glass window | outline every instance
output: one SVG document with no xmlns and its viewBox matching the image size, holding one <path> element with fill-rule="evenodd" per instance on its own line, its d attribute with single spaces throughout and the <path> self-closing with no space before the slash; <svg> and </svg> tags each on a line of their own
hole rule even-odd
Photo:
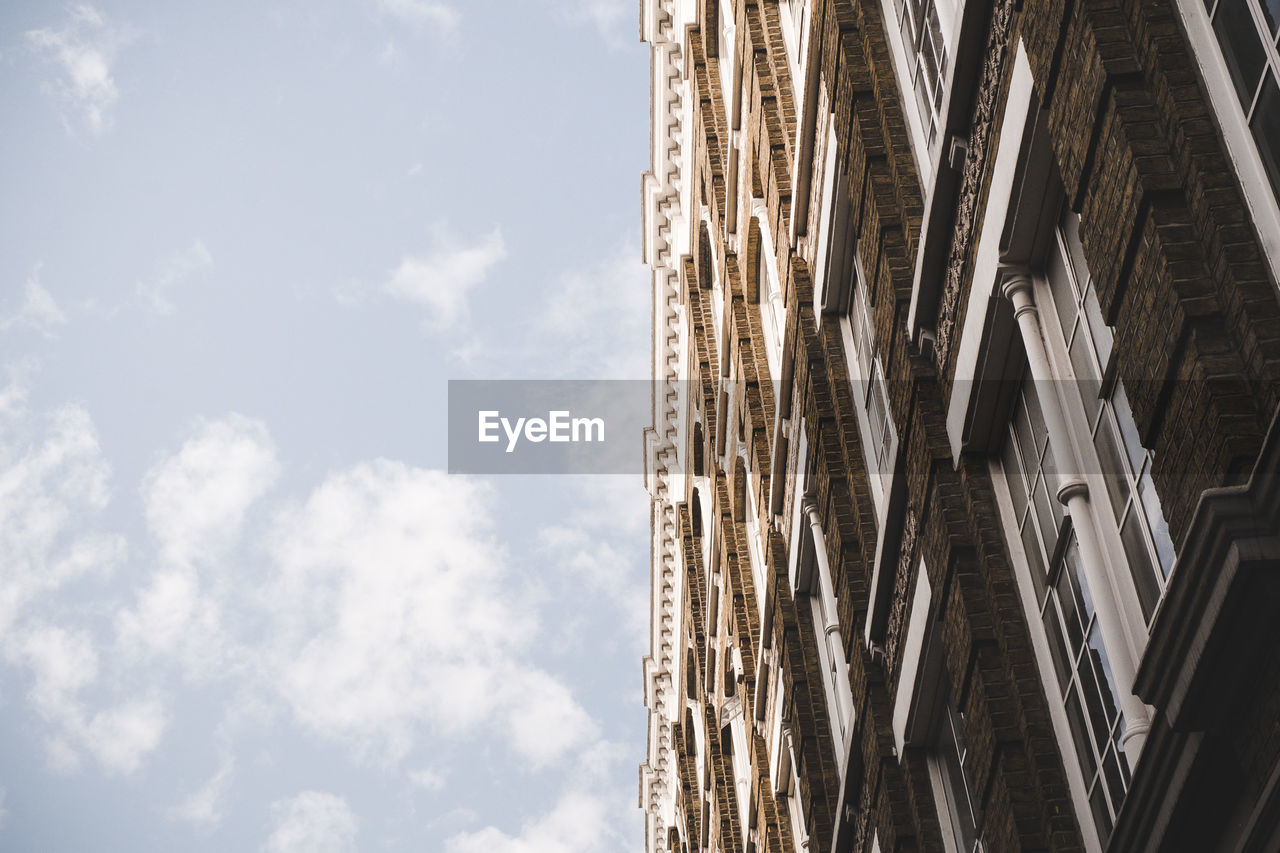
<svg viewBox="0 0 1280 853">
<path fill-rule="evenodd" d="M 1280 37 L 1280 3 L 1275 0 L 1207 0 L 1206 4 L 1216 38 L 1226 64 L 1240 104 L 1257 146 L 1274 192 L 1280 197 L 1280 55 L 1277 51 L 1277 41 Z"/>
<path fill-rule="evenodd" d="M 1150 621 L 1171 571 L 1175 554 L 1171 538 L 1151 476 L 1153 453 L 1142 446 L 1122 382 L 1116 380 L 1104 390 L 1104 380 L 1112 354 L 1113 333 L 1102 318 L 1092 277 L 1083 261 L 1078 216 L 1065 206 L 1046 268 L 1058 320 L 1064 336 L 1076 393 L 1085 413 L 1111 505 L 1145 619 Z"/>
<path fill-rule="evenodd" d="M 946 0 L 895 0 L 897 15 L 897 25 L 910 66 L 906 73 L 915 96 L 927 147 L 931 148 L 942 123 L 941 116 L 951 56 L 948 40 L 954 15 L 954 5 Z"/>
<path fill-rule="evenodd" d="M 934 755 L 938 770 L 939 808 L 944 811 L 941 822 L 942 831 L 951 833 L 956 849 L 965 853 L 982 853 L 986 848 L 976 829 L 978 818 L 977 802 L 970 779 L 971 769 L 968 763 L 969 753 L 963 735 L 963 718 L 948 695 L 940 717 Z"/>
<path fill-rule="evenodd" d="M 1054 460 L 1072 458 L 1053 445 L 1065 437 L 1049 436 L 1041 404 L 1051 400 L 1072 407 L 1065 422 L 1068 429 L 1088 428 L 1089 436 L 1074 437 L 1087 473 L 1102 472 L 1106 496 L 1095 490 L 1102 525 L 1115 524 L 1102 532 L 1117 558 L 1110 565 L 1126 564 L 1145 618 L 1151 619 L 1176 557 L 1151 476 L 1153 454 L 1142 445 L 1122 383 L 1112 377 L 1113 333 L 1104 321 L 1080 243 L 1078 217 L 1064 207 L 1044 264 L 1050 294 L 1042 300 L 1041 327 L 1053 374 L 1066 382 L 1060 393 L 1055 383 L 1038 384 L 1026 376 L 1015 400 L 1000 461 L 1001 477 L 1010 494 L 1016 528 L 1008 537 L 1022 542 L 1056 678 L 1046 672 L 1046 682 L 1056 680 L 1094 819 L 1104 840 L 1110 833 L 1129 785 L 1130 766 L 1119 741 L 1124 728 L 1117 685 L 1095 610 L 1095 595 L 1109 592 L 1090 588 L 1073 528 L 1055 494 L 1060 481 Z"/>
<path fill-rule="evenodd" d="M 864 461 L 878 506 L 882 504 L 893 474 L 893 453 L 896 437 L 882 365 L 875 348 L 874 335 L 866 289 L 859 276 L 855 275 L 853 286 L 854 290 L 847 325 L 849 337 L 846 341 L 855 400 L 865 421 L 863 427 L 863 444 Z"/>
<path fill-rule="evenodd" d="M 1042 504 L 1026 499 L 1026 476 L 1039 462 L 1022 454 L 1011 429 L 1002 466 L 1004 479 L 1011 493 L 1023 490 L 1022 498 L 1015 498 L 1015 506 L 1027 507 L 1018 523 L 1037 592 L 1039 615 L 1045 627 L 1072 736 L 1090 800 L 1105 838 L 1127 791 L 1128 762 L 1118 744 L 1121 731 L 1119 704 L 1107 652 L 1101 640 L 1092 595 L 1082 569 L 1074 532 L 1065 527 L 1066 543 L 1057 547 L 1057 526 L 1039 523 L 1039 516 L 1046 511 Z M 1113 778 L 1104 771 L 1107 760 L 1124 766 L 1124 775 Z M 1022 397 L 1036 393 L 1030 377 L 1023 382 Z M 1053 530 L 1055 539 L 1045 539 L 1044 530 Z M 1048 566 L 1047 577 L 1037 577 Z M 1126 780 L 1114 785 L 1116 778 Z"/>
<path fill-rule="evenodd" d="M 799 69 L 805 56 L 808 29 L 805 25 L 808 14 L 809 0 L 781 0 L 783 26 L 784 36 L 793 69 L 793 76 L 799 78 Z"/>
</svg>

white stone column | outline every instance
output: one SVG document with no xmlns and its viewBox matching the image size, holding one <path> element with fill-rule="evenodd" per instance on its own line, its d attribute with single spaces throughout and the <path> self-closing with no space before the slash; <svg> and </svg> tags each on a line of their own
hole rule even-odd
<svg viewBox="0 0 1280 853">
<path fill-rule="evenodd" d="M 849 685 L 848 666 L 843 647 L 837 613 L 837 603 L 826 549 L 825 536 L 817 505 L 811 496 L 805 495 L 803 508 L 811 526 L 818 579 L 816 592 L 821 597 L 825 623 L 821 628 L 831 664 L 833 680 L 832 688 L 841 720 L 848 726 L 852 724 L 851 694 L 844 688 Z M 842 740 L 846 732 L 841 730 L 840 735 Z"/>
<path fill-rule="evenodd" d="M 1066 508 L 1078 541 L 1083 571 L 1092 594 L 1094 609 L 1119 693 L 1118 699 L 1125 726 L 1120 743 L 1132 768 L 1136 763 L 1151 725 L 1148 707 L 1133 693 L 1136 665 L 1108 574 L 1099 532 L 1091 509 L 1088 483 L 1078 474 L 1081 468 L 1054 383 L 1056 378 L 1049 362 L 1034 296 L 1033 281 L 1028 272 L 1016 271 L 1008 274 L 1002 288 L 1004 295 L 1012 302 L 1032 377 L 1039 389 L 1049 389 L 1038 395 L 1048 431 L 1058 462 L 1057 482 L 1053 484 L 1058 499 Z"/>
<path fill-rule="evenodd" d="M 797 784 L 788 799 L 792 801 L 788 805 L 788 809 L 792 822 L 793 837 L 796 839 L 800 853 L 810 853 L 810 838 L 802 810 L 798 808 L 799 789 Z M 789 756 L 791 766 L 789 771 L 794 778 L 798 779 L 800 766 L 795 746 L 792 730 L 789 724 L 784 724 L 782 733 Z"/>
</svg>

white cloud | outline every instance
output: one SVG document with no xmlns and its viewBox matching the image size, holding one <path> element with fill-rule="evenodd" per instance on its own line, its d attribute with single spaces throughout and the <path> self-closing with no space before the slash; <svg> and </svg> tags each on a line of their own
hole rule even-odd
<svg viewBox="0 0 1280 853">
<path fill-rule="evenodd" d="M 153 571 L 146 586 L 138 590 L 133 608 L 122 607 L 117 611 L 115 622 L 117 645 L 124 661 L 137 664 L 151 661 L 158 654 L 168 655 L 181 666 L 184 677 L 196 681 L 216 673 L 224 674 L 229 670 L 233 651 L 230 639 L 225 634 L 222 622 L 222 604 L 216 594 L 203 590 L 196 570 L 189 567 Z"/>
<path fill-rule="evenodd" d="M 168 721 L 168 715 L 162 703 L 156 697 L 129 701 L 119 706 L 96 714 L 77 731 L 85 748 L 93 754 L 106 769 L 128 775 L 135 771 L 144 757 L 158 746 Z"/>
<path fill-rule="evenodd" d="M 80 691 L 97 680 L 99 667 L 98 657 L 89 633 L 36 623 L 8 639 L 5 655 L 13 662 L 24 664 L 33 672 L 34 682 L 27 698 L 54 731 L 48 742 L 52 762 L 62 770 L 72 770 L 78 765 L 81 751 L 88 752 L 108 771 L 127 775 L 135 772 L 144 757 L 156 748 L 167 725 L 167 715 L 161 702 L 155 697 L 132 699 L 118 706 L 90 715 L 79 696 Z"/>
<path fill-rule="evenodd" d="M 154 466 L 146 476 L 142 491 L 148 525 L 159 545 L 162 560 L 169 565 L 184 566 L 218 557 L 237 541 L 248 508 L 272 486 L 280 472 L 275 449 L 264 423 L 233 413 L 217 420 L 201 423 L 177 453 Z"/>
<path fill-rule="evenodd" d="M 23 301 L 15 314 L 5 318 L 0 318 L 0 331 L 6 331 L 15 326 L 24 325 L 36 330 L 47 338 L 55 337 L 54 328 L 65 324 L 67 319 L 52 294 L 39 282 L 38 271 L 25 281 Z"/>
<path fill-rule="evenodd" d="M 620 849 L 626 846 L 615 825 L 619 804 L 594 793 L 570 792 L 561 797 L 552 811 L 535 821 L 525 824 L 518 836 L 511 836 L 492 826 L 473 832 L 456 834 L 445 842 L 445 853 L 591 853 L 612 847 Z"/>
<path fill-rule="evenodd" d="M 62 406 L 44 419 L 35 418 L 25 409 L 26 388 L 16 380 L 0 392 L 0 520 L 0 638 L 9 633 L 27 607 L 74 579 L 89 573 L 110 573 L 125 557 L 125 542 L 121 536 L 96 532 L 91 521 L 108 503 L 109 468 L 102 456 L 96 433 L 87 411 L 78 406 Z"/>
<path fill-rule="evenodd" d="M 170 293 L 174 288 L 191 280 L 209 269 L 213 266 L 213 257 L 201 239 L 196 239 L 189 248 L 174 253 L 165 259 L 155 277 L 147 281 L 139 281 L 136 286 L 136 292 L 145 307 L 154 312 L 161 315 L 173 313 L 175 307 L 170 298 Z"/>
<path fill-rule="evenodd" d="M 598 727 L 574 699 L 569 689 L 557 679 L 536 669 L 512 676 L 506 687 L 507 702 L 506 721 L 508 735 L 514 747 L 536 767 L 545 766 L 584 742 L 594 742 L 599 736 Z"/>
<path fill-rule="evenodd" d="M 424 768 L 409 773 L 409 779 L 414 786 L 430 791 L 439 791 L 444 789 L 446 778 L 444 773 L 433 768 Z"/>
<path fill-rule="evenodd" d="M 641 644 L 648 633 L 648 567 L 641 565 L 635 545 L 646 532 L 649 518 L 649 496 L 638 478 L 620 475 L 581 477 L 579 505 L 560 523 L 545 525 L 538 530 L 538 549 L 548 557 L 547 563 L 560 568 L 597 597 L 603 597 L 615 606 L 620 624 L 626 627 L 633 642 Z"/>
<path fill-rule="evenodd" d="M 29 46 L 56 64 L 61 72 L 59 78 L 45 84 L 45 91 L 58 100 L 63 110 L 63 121 L 70 133 L 72 129 L 72 116 L 79 116 L 91 134 L 97 136 L 104 132 L 111 124 L 110 112 L 118 98 L 118 90 L 111 67 L 117 53 L 131 38 L 129 30 L 109 24 L 104 16 L 91 5 L 83 4 L 71 7 L 68 19 L 62 28 L 44 28 L 27 32 L 26 39 Z"/>
<path fill-rule="evenodd" d="M 3 829 L 5 823 L 8 815 L 8 811 L 5 807 L 5 803 L 7 796 L 7 789 L 3 787 L 0 787 L 0 829 Z"/>
<path fill-rule="evenodd" d="M 142 493 L 148 526 L 157 543 L 161 566 L 153 572 L 147 585 L 138 591 L 133 608 L 118 610 L 116 617 L 117 641 L 126 658 L 136 661 L 158 652 L 174 655 L 188 677 L 197 678 L 225 669 L 230 649 L 221 624 L 221 590 L 209 588 L 207 574 L 219 581 L 220 561 L 238 543 L 248 509 L 273 485 L 280 471 L 275 449 L 264 423 L 233 413 L 218 420 L 202 422 L 177 452 L 156 464 L 144 478 Z"/>
<path fill-rule="evenodd" d="M 200 826 L 214 826 L 220 823 L 223 817 L 224 800 L 234 771 L 234 761 L 228 757 L 223 760 L 218 770 L 203 785 L 188 796 L 177 806 L 171 810 L 171 815 L 177 819 Z"/>
<path fill-rule="evenodd" d="M 87 630 L 57 625 L 36 613 L 52 609 L 52 598 L 70 581 L 90 573 L 108 573 L 124 558 L 125 544 L 121 537 L 91 530 L 93 516 L 107 506 L 109 469 L 102 457 L 92 422 L 84 409 L 73 405 L 59 408 L 44 422 L 31 417 L 25 407 L 25 389 L 12 385 L 0 395 L 7 401 L 0 409 L 0 563 L 0 650 L 7 661 L 26 668 L 33 677 L 27 700 L 48 726 L 46 745 L 54 765 L 72 770 L 86 752 L 110 772 L 129 774 L 159 742 L 167 721 L 162 704 L 154 697 L 136 697 L 120 705 L 93 713 L 79 694 L 99 679 L 100 662 L 93 637 Z"/>
<path fill-rule="evenodd" d="M 482 282 L 492 267 L 507 256 L 500 230 L 496 229 L 486 237 L 468 245 L 441 235 L 432 250 L 423 255 L 405 257 L 391 273 L 383 289 L 391 296 L 413 302 L 425 308 L 432 323 L 444 327 L 465 315 L 468 293 Z"/>
<path fill-rule="evenodd" d="M 436 0 L 379 0 L 379 8 L 387 15 L 414 26 L 424 26 L 451 33 L 456 29 L 460 21 L 460 14 L 450 4 Z"/>
<path fill-rule="evenodd" d="M 648 629 L 647 588 L 643 585 L 644 575 L 635 570 L 635 561 L 630 558 L 624 543 L 610 542 L 606 534 L 589 531 L 586 527 L 549 525 L 539 531 L 540 550 L 552 558 L 549 562 L 576 576 L 593 592 L 606 598 L 616 607 L 623 624 L 635 639 L 643 637 Z"/>
<path fill-rule="evenodd" d="M 315 791 L 305 791 L 290 799 L 278 801 L 271 806 L 277 825 L 262 849 L 270 853 L 340 853 L 354 850 L 358 824 L 356 817 L 344 799 L 332 794 Z"/>
<path fill-rule="evenodd" d="M 641 261 L 639 250 L 633 245 L 623 245 L 590 269 L 566 271 L 549 295 L 537 327 L 548 342 L 539 347 L 543 352 L 553 354 L 562 375 L 577 374 L 584 378 L 599 378 L 647 380 L 651 374 L 650 357 L 651 282 L 648 271 Z"/>
<path fill-rule="evenodd" d="M 477 482 L 381 459 L 330 476 L 303 505 L 283 514 L 271 542 L 278 573 L 263 593 L 276 630 L 270 678 L 304 726 L 321 735 L 348 743 L 359 754 L 394 762 L 405 756 L 422 728 L 450 735 L 471 734 L 486 726 L 505 735 L 515 750 L 535 765 L 551 762 L 594 736 L 594 725 L 561 683 L 522 658 L 537 629 L 491 533 L 491 493 Z M 537 737 L 516 719 L 526 710 L 566 731 Z"/>
</svg>

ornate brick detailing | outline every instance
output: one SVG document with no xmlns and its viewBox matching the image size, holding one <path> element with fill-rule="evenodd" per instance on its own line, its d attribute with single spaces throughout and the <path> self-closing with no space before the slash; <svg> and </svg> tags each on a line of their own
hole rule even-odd
<svg viewBox="0 0 1280 853">
<path fill-rule="evenodd" d="M 908 611 L 911 571 L 919 524 L 916 510 L 912 507 L 907 510 L 903 529 L 899 557 L 896 568 L 890 612 L 886 631 L 885 652 L 885 660 L 890 672 L 896 673 L 899 668 L 899 647 L 905 630 Z"/>
<path fill-rule="evenodd" d="M 939 373 L 944 374 L 955 335 L 961 291 L 978 224 L 977 220 L 997 114 L 1001 84 L 1010 52 L 1013 19 L 1016 5 L 1014 0 L 999 0 L 993 11 L 986 50 L 974 110 L 955 217 L 955 223 L 937 319 L 935 356 Z"/>
</svg>

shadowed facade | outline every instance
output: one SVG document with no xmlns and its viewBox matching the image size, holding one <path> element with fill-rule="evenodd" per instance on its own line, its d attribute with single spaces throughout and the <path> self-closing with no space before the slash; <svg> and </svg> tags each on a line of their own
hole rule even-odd
<svg viewBox="0 0 1280 853">
<path fill-rule="evenodd" d="M 1280 56 L 1274 3 L 1118 0 L 641 0 L 641 36 L 652 46 L 652 167 L 643 180 L 643 252 L 653 272 L 654 427 L 645 434 L 646 477 L 652 500 L 651 649 L 643 664 L 649 740 L 639 783 L 649 851 L 1262 851 L 1280 849 L 1280 395 Z"/>
</svg>

